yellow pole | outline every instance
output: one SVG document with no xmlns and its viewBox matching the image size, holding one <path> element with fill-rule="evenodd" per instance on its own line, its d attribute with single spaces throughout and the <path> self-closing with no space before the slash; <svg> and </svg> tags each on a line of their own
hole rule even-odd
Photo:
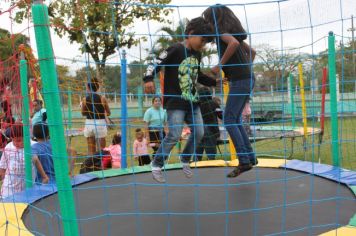
<svg viewBox="0 0 356 236">
<path fill-rule="evenodd" d="M 237 156 L 235 148 L 231 139 L 229 135 L 229 145 L 231 156 L 231 160 L 236 160 L 237 158 Z M 229 87 L 228 83 L 223 83 L 224 102 L 224 104 L 226 104 L 228 93 L 229 95 Z M 225 76 L 224 72 L 223 73 L 223 70 L 221 75 L 223 79 Z"/>
<path fill-rule="evenodd" d="M 306 108 L 305 93 L 304 88 L 303 71 L 302 64 L 300 63 L 299 62 L 298 67 L 299 76 L 300 90 L 301 95 L 302 109 L 303 122 L 304 132 L 304 137 L 306 140 L 307 134 L 307 113 Z"/>
</svg>

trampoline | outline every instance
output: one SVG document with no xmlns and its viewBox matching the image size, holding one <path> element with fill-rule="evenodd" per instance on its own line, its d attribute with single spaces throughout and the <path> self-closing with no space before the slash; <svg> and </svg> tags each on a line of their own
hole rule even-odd
<svg viewBox="0 0 356 236">
<path fill-rule="evenodd" d="M 234 166 L 237 162 L 211 161 L 192 163 L 192 166 L 203 166 L 207 168 L 194 168 L 195 176 L 191 179 L 186 179 L 180 169 L 178 164 L 168 165 L 166 184 L 155 184 L 147 167 L 136 167 L 130 171 L 124 170 L 112 170 L 76 176 L 72 183 L 86 182 L 73 188 L 76 205 L 80 235 L 277 235 L 287 233 L 291 235 L 317 235 L 348 224 L 356 210 L 355 197 L 353 193 L 346 185 L 356 185 L 356 176 L 355 172 L 338 169 L 331 166 L 295 160 L 290 161 L 267 159 L 260 159 L 259 166 L 235 179 L 226 179 L 225 175 L 232 169 L 225 165 Z M 63 235 L 57 195 L 50 193 L 41 186 L 36 191 L 38 196 L 34 197 L 30 189 L 14 197 L 11 201 L 22 201 L 26 199 L 34 203 L 29 205 L 23 216 L 24 225 L 34 235 Z M 340 183 L 329 179 L 340 179 Z M 312 170 L 314 174 L 307 172 Z"/>
<path fill-rule="evenodd" d="M 296 138 L 300 137 L 304 137 L 304 127 L 280 126 L 255 126 L 250 126 L 251 130 L 251 134 L 249 136 L 250 142 L 255 142 L 269 140 L 286 139 L 290 139 L 291 143 L 290 153 L 286 158 L 292 158 L 294 151 L 294 142 Z M 219 147 L 219 145 L 225 144 L 229 142 L 229 138 L 227 130 L 222 126 L 219 127 L 220 133 L 220 137 L 218 143 L 219 152 L 222 153 Z M 307 131 L 306 136 L 318 135 L 319 143 L 321 142 L 321 133 L 322 135 L 321 129 L 313 127 L 307 127 Z M 258 154 L 257 156 L 284 158 L 284 156 L 273 155 L 269 154 Z"/>
</svg>

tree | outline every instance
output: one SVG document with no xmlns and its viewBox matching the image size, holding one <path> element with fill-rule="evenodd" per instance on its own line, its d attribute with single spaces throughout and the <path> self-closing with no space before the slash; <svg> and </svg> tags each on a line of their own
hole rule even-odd
<svg viewBox="0 0 356 236">
<path fill-rule="evenodd" d="M 280 88 L 282 90 L 286 89 L 287 79 L 290 73 L 295 73 L 299 62 L 303 61 L 304 63 L 306 58 L 310 58 L 309 54 L 298 54 L 290 53 L 288 49 L 284 49 L 283 51 L 274 49 L 269 45 L 265 44 L 257 47 L 257 52 L 256 59 L 254 67 L 254 72 L 261 74 L 264 81 L 260 81 L 260 84 L 263 84 L 265 88 L 269 88 L 270 85 L 272 85 L 276 88 Z M 284 81 L 281 79 L 284 78 Z"/>
<path fill-rule="evenodd" d="M 71 43 L 75 42 L 82 45 L 81 50 L 90 54 L 96 63 L 96 67 L 99 77 L 104 75 L 105 71 L 105 64 L 109 56 L 115 53 L 118 47 L 130 47 L 137 44 L 138 40 L 135 36 L 133 32 L 128 32 L 137 19 L 161 22 L 169 22 L 165 18 L 172 10 L 162 7 L 162 5 L 170 3 L 171 0 L 129 0 L 122 2 L 116 2 L 85 0 L 56 0 L 49 3 L 49 14 L 52 26 L 55 31 L 60 37 L 67 36 Z M 30 5 L 28 0 L 11 0 L 12 4 L 16 4 L 23 9 L 16 13 L 16 19 L 19 23 L 25 18 L 29 17 L 29 9 Z"/>
</svg>

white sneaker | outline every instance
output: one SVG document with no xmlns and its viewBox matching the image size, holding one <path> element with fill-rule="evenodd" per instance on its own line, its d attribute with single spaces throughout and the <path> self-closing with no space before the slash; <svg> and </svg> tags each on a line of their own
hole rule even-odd
<svg viewBox="0 0 356 236">
<path fill-rule="evenodd" d="M 163 175 L 162 171 L 160 167 L 156 167 L 152 166 L 152 163 L 151 166 L 152 176 L 154 180 L 160 183 L 165 183 L 166 181 Z"/>
<path fill-rule="evenodd" d="M 193 172 L 191 168 L 190 169 L 190 164 L 188 163 L 182 163 L 183 167 L 182 169 L 184 173 L 187 178 L 192 178 L 193 176 Z"/>
</svg>

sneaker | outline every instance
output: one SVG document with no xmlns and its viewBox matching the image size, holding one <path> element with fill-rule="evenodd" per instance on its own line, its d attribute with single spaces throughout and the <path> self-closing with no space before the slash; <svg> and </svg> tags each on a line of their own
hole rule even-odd
<svg viewBox="0 0 356 236">
<path fill-rule="evenodd" d="M 258 161 L 257 157 L 253 157 L 255 158 L 251 158 L 250 161 L 251 165 L 254 166 L 258 165 Z"/>
<path fill-rule="evenodd" d="M 193 177 L 193 173 L 191 168 L 190 167 L 189 163 L 185 164 L 186 163 L 183 163 L 183 167 L 182 169 L 184 173 L 187 178 L 191 178 Z"/>
<path fill-rule="evenodd" d="M 234 178 L 242 174 L 243 173 L 252 169 L 252 164 L 246 164 L 244 165 L 239 165 L 236 167 L 228 174 L 227 175 L 228 178 Z"/>
<path fill-rule="evenodd" d="M 152 176 L 154 180 L 160 183 L 165 183 L 166 181 L 163 175 L 161 168 L 157 167 L 152 167 Z"/>
</svg>

